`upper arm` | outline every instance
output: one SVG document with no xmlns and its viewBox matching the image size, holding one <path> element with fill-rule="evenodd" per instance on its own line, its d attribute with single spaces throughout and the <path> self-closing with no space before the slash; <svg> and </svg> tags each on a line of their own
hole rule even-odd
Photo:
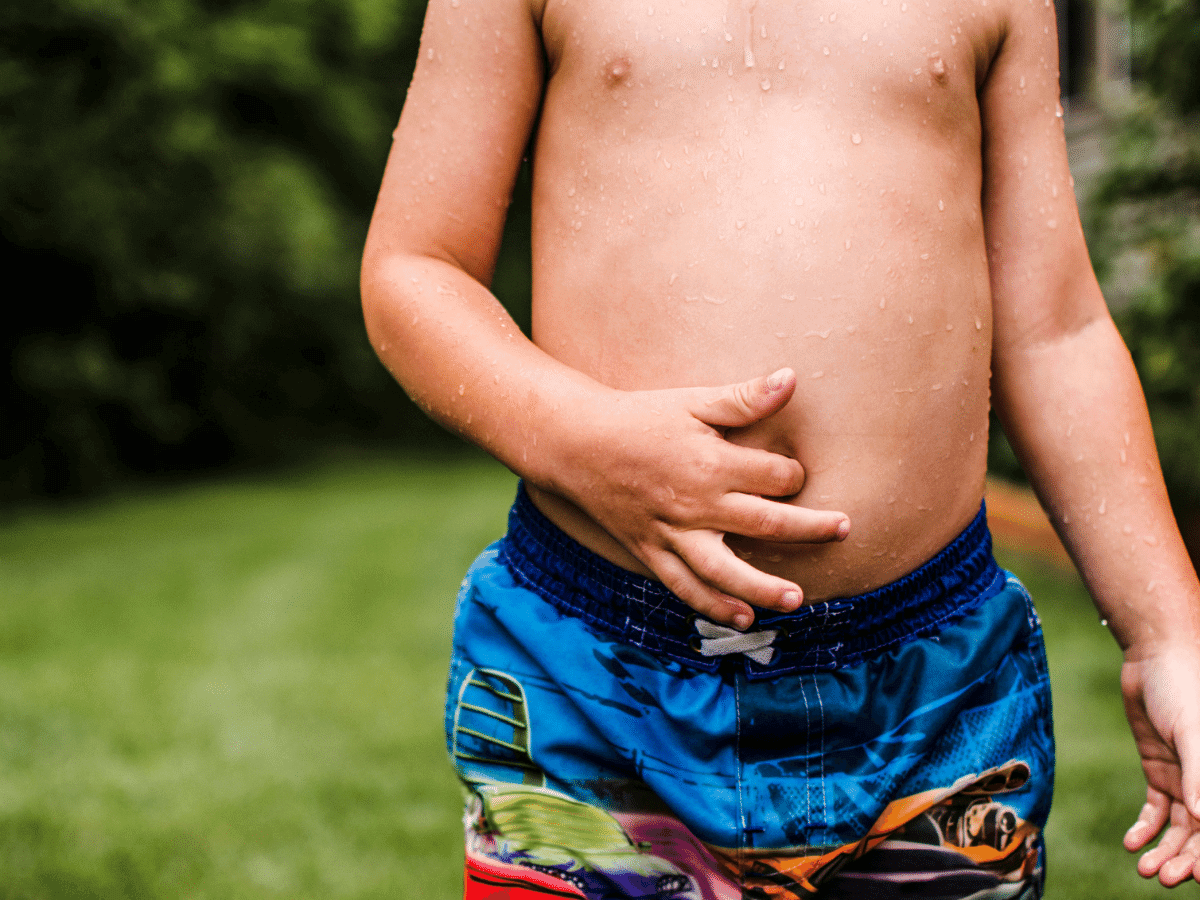
<svg viewBox="0 0 1200 900">
<path fill-rule="evenodd" d="M 1057 42 L 1053 6 L 1050 0 L 1009 0 L 1010 14 L 1001 48 L 996 55 L 980 93 L 984 162 L 983 205 L 994 319 L 994 367 L 1002 376 L 1007 354 L 1070 334 L 1107 312 L 1089 261 L 1069 171 L 1059 93 Z"/>
<path fill-rule="evenodd" d="M 373 260 L 399 254 L 421 254 L 456 264 L 481 283 L 488 284 L 496 259 L 509 199 L 540 103 L 543 74 L 541 41 L 529 0 L 429 0 L 417 64 L 393 143 L 367 241 L 364 269 L 369 270 Z"/>
</svg>

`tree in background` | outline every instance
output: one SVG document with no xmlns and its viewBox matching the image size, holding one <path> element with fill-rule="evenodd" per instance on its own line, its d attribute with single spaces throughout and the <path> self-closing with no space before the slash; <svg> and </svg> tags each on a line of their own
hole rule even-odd
<svg viewBox="0 0 1200 900">
<path fill-rule="evenodd" d="M 1200 546 L 1200 389 L 1200 84 L 1195 63 L 1200 57 L 1200 0 L 1132 0 L 1136 81 L 1142 93 L 1120 129 L 1112 161 L 1093 199 L 1090 237 L 1099 271 L 1109 279 L 1132 262 L 1138 287 L 1130 305 L 1117 318 L 1141 375 L 1149 404 L 1169 492 L 1195 558 Z"/>
<path fill-rule="evenodd" d="M 4 265 L 7 320 L 0 339 L 12 378 L 0 385 L 0 496 L 87 490 L 130 473 L 179 471 L 243 460 L 277 459 L 314 441 L 402 438 L 408 430 L 429 431 L 370 353 L 358 308 L 357 268 L 366 227 L 416 51 L 424 5 L 420 0 L 43 0 L 0 6 L 0 258 Z M 518 302 L 528 278 L 518 259 L 504 267 L 508 295 Z"/>
</svg>

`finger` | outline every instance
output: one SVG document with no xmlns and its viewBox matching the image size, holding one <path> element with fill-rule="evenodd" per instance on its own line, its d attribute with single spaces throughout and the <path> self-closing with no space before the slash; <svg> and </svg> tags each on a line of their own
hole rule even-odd
<svg viewBox="0 0 1200 900">
<path fill-rule="evenodd" d="M 1189 839 L 1185 842 L 1176 855 L 1163 863 L 1158 873 L 1160 883 L 1167 887 L 1174 887 L 1192 877 L 1194 868 L 1198 865 L 1197 859 L 1200 854 L 1200 834 L 1192 833 Z"/>
<path fill-rule="evenodd" d="M 727 460 L 723 464 L 723 483 L 731 490 L 767 497 L 786 497 L 798 494 L 804 484 L 806 476 L 803 467 L 795 459 L 765 450 L 726 443 Z"/>
<path fill-rule="evenodd" d="M 667 552 L 654 555 L 650 561 L 652 570 L 667 589 L 699 614 L 712 621 L 742 630 L 748 629 L 754 622 L 754 612 L 749 605 L 705 583 L 696 576 L 681 559 Z"/>
<path fill-rule="evenodd" d="M 698 390 L 689 411 L 699 420 L 709 425 L 720 428 L 744 427 L 768 417 L 783 407 L 791 397 L 796 384 L 795 373 L 788 367 L 767 376 L 717 388 Z"/>
<path fill-rule="evenodd" d="M 1124 837 L 1124 847 L 1131 852 L 1135 852 L 1146 846 L 1166 825 L 1170 814 L 1170 800 L 1164 793 L 1148 787 L 1146 802 L 1139 813 L 1137 820 Z"/>
<path fill-rule="evenodd" d="M 851 520 L 843 513 L 797 506 L 756 496 L 742 494 L 727 496 L 722 502 L 721 507 L 728 512 L 728 518 L 719 522 L 717 527 L 728 533 L 781 543 L 822 543 L 846 539 L 849 533 Z"/>
<path fill-rule="evenodd" d="M 1188 828 L 1173 823 L 1164 833 L 1157 846 L 1144 854 L 1138 861 L 1137 870 L 1144 877 L 1151 877 L 1157 874 L 1165 862 L 1177 856 L 1191 833 Z"/>
<path fill-rule="evenodd" d="M 781 612 L 793 612 L 803 602 L 803 592 L 795 583 L 763 572 L 738 557 L 724 541 L 720 533 L 691 531 L 680 541 L 676 551 L 685 564 L 709 586 L 728 596 L 735 597 L 755 606 Z"/>
</svg>

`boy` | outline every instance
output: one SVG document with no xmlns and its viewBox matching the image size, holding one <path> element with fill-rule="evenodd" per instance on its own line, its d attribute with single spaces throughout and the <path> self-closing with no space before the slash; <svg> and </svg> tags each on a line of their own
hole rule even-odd
<svg viewBox="0 0 1200 900">
<path fill-rule="evenodd" d="M 784 3 L 768 0 L 430 0 L 420 52 L 364 254 L 363 297 L 368 330 L 382 360 L 430 415 L 484 447 L 524 479 L 506 538 L 480 556 L 460 593 L 447 708 L 447 742 L 468 792 L 467 897 L 1040 897 L 1053 756 L 1041 631 L 1022 586 L 995 566 L 981 509 L 990 390 L 1010 438 L 1123 651 L 1126 706 L 1148 783 L 1147 803 L 1125 842 L 1136 850 L 1167 829 L 1138 871 L 1173 886 L 1200 872 L 1200 591 L 1170 514 L 1137 381 L 1090 270 L 1068 174 L 1058 96 L 1055 25 L 1050 0 L 885 0 Z M 533 138 L 533 341 L 522 336 L 487 289 L 514 179 Z"/>
</svg>

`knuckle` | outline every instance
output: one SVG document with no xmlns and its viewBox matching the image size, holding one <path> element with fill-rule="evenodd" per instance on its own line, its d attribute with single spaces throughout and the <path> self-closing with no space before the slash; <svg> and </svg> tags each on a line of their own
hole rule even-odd
<svg viewBox="0 0 1200 900">
<path fill-rule="evenodd" d="M 774 465 L 770 475 L 774 496 L 789 496 L 799 492 L 804 482 L 804 472 L 802 466 L 794 460 L 780 458 Z"/>
<path fill-rule="evenodd" d="M 765 537 L 777 535 L 783 532 L 785 527 L 784 518 L 774 507 L 765 507 L 756 510 L 751 521 L 751 526 L 754 530 L 752 534 Z"/>
<path fill-rule="evenodd" d="M 734 386 L 730 394 L 731 401 L 736 411 L 743 416 L 752 416 L 756 407 L 753 388 L 750 383 L 744 382 Z"/>
</svg>

